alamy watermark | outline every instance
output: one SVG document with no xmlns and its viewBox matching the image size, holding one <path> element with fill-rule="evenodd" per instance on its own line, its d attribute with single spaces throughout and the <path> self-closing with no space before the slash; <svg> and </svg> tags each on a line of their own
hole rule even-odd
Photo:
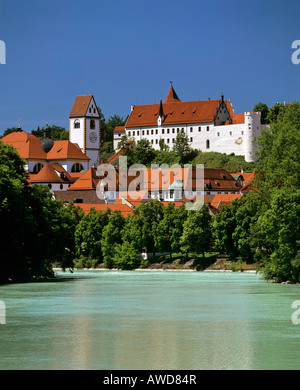
<svg viewBox="0 0 300 390">
<path fill-rule="evenodd" d="M 4 302 L 0 300 L 0 325 L 2 324 L 6 324 L 6 306 Z"/>
<path fill-rule="evenodd" d="M 6 46 L 4 41 L 0 40 L 0 64 L 6 64 Z"/>
<path fill-rule="evenodd" d="M 292 313 L 291 319 L 293 324 L 296 325 L 300 324 L 300 317 L 299 319 L 300 311 L 300 300 L 295 300 L 297 301 L 293 301 L 291 308 L 293 309 L 297 309 Z"/>
<path fill-rule="evenodd" d="M 186 209 L 202 209 L 204 202 L 204 194 L 205 190 L 204 177 L 204 164 L 198 164 L 194 167 L 190 164 L 185 164 L 183 168 L 178 164 L 174 164 L 170 167 L 166 164 L 153 164 L 150 169 L 142 164 L 135 164 L 127 168 L 127 156 L 119 156 L 119 168 L 109 164 L 102 164 L 97 167 L 97 176 L 102 177 L 97 186 L 96 191 L 98 199 L 106 199 L 107 194 L 117 193 L 124 198 L 128 197 L 133 200 L 138 200 L 156 198 L 163 200 L 179 199 L 184 198 L 190 201 L 186 205 Z"/>
<path fill-rule="evenodd" d="M 300 40 L 294 40 L 291 47 L 292 49 L 296 49 L 292 54 L 291 59 L 292 63 L 296 65 L 298 65 L 300 62 Z"/>
</svg>

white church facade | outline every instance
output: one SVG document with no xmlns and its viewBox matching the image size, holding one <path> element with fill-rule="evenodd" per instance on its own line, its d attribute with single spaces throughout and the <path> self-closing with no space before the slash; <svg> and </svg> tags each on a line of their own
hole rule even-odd
<svg viewBox="0 0 300 390">
<path fill-rule="evenodd" d="M 124 127 L 117 127 L 114 132 L 114 149 L 118 151 L 118 144 L 124 135 L 132 139 L 137 142 L 143 138 L 148 139 L 154 149 L 159 149 L 161 141 L 171 149 L 176 138 L 178 132 L 183 131 L 187 136 L 192 148 L 206 152 L 216 152 L 230 154 L 240 155 L 244 156 L 246 161 L 250 162 L 255 160 L 255 145 L 253 141 L 256 136 L 260 135 L 262 128 L 266 126 L 261 124 L 261 116 L 260 112 L 246 112 L 239 114 L 235 114 L 232 104 L 230 100 L 225 101 L 222 94 L 220 100 L 188 101 L 182 102 L 178 97 L 172 85 L 165 100 L 159 104 L 140 105 L 132 106 L 131 111 L 126 124 Z"/>
</svg>

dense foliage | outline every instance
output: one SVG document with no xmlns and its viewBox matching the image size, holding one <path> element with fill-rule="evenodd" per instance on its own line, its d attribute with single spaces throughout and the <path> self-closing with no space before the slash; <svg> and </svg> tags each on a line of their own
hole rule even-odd
<svg viewBox="0 0 300 390">
<path fill-rule="evenodd" d="M 0 142 L 0 221 L 1 227 L 0 242 L 1 250 L 0 281 L 14 280 L 23 280 L 33 277 L 48 276 L 52 274 L 52 265 L 57 259 L 63 268 L 72 266 L 75 253 L 75 229 L 82 215 L 80 211 L 71 205 L 66 208 L 60 201 L 54 200 L 45 186 L 28 186 L 26 174 L 23 169 L 24 162 L 13 147 Z"/>
</svg>

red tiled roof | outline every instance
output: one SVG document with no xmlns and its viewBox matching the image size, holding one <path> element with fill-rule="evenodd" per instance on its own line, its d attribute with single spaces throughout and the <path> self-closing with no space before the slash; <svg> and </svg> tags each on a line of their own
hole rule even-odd
<svg viewBox="0 0 300 390">
<path fill-rule="evenodd" d="M 47 160 L 47 155 L 41 146 L 40 140 L 35 135 L 29 134 L 24 131 L 18 131 L 9 134 L 5 136 L 1 139 L 1 142 L 9 144 L 13 146 L 18 152 L 22 159 L 26 159 Z"/>
<path fill-rule="evenodd" d="M 111 210 L 112 211 L 119 210 L 124 217 L 125 217 L 132 212 L 131 208 L 129 206 L 122 204 L 116 204 L 118 205 L 110 204 L 86 204 L 78 203 L 74 206 L 78 206 L 85 212 L 83 213 L 88 214 L 90 212 L 91 208 L 93 208 L 97 211 L 103 211 L 103 212 L 107 210 L 107 208 Z"/>
<path fill-rule="evenodd" d="M 173 103 L 180 102 L 180 100 L 177 95 L 172 85 L 171 86 L 170 88 L 167 96 L 163 103 L 165 104 L 168 103 Z"/>
<path fill-rule="evenodd" d="M 220 206 L 225 205 L 230 205 L 234 199 L 240 199 L 242 195 L 240 194 L 217 194 L 217 196 L 216 194 L 211 202 L 211 205 L 217 209 L 220 209 Z"/>
<path fill-rule="evenodd" d="M 91 168 L 85 172 L 78 178 L 74 184 L 68 188 L 68 191 L 77 190 L 96 190 L 97 185 L 100 180 L 100 176 L 97 176 L 97 171 L 95 168 Z"/>
<path fill-rule="evenodd" d="M 98 182 L 104 178 L 106 185 L 105 189 L 110 188 L 110 184 L 115 185 L 115 190 L 134 192 L 139 193 L 139 191 L 156 191 L 167 190 L 176 180 L 178 184 L 182 183 L 185 189 L 195 191 L 198 184 L 195 169 L 190 170 L 186 168 L 162 169 L 153 169 L 149 168 L 139 169 L 135 173 L 120 169 L 115 170 L 116 183 L 109 183 L 113 178 L 109 174 L 106 178 L 98 176 L 96 168 L 91 168 L 81 176 L 72 186 L 68 188 L 69 191 L 76 190 L 83 190 L 96 189 Z M 240 191 L 241 187 L 240 183 L 236 180 L 224 169 L 214 169 L 204 168 L 204 183 L 206 191 L 223 191 L 236 192 Z M 124 179 L 124 183 L 120 182 Z"/>
<path fill-rule="evenodd" d="M 230 174 L 233 176 L 242 176 L 243 181 L 245 186 L 249 184 L 254 180 L 255 176 L 255 171 L 249 173 L 243 172 L 239 172 Z"/>
<path fill-rule="evenodd" d="M 125 126 L 116 126 L 114 130 L 114 133 L 124 133 L 125 131 Z"/>
<path fill-rule="evenodd" d="M 42 149 L 40 141 L 37 137 L 31 134 L 26 133 L 24 130 L 20 132 L 14 132 L 9 134 L 1 139 L 2 142 L 9 144 L 16 148 L 18 152 L 23 159 L 30 160 L 67 160 L 65 159 L 76 160 L 89 161 L 89 159 L 81 150 L 78 144 L 72 143 L 68 140 L 55 141 L 51 150 L 47 153 Z"/>
<path fill-rule="evenodd" d="M 50 151 L 47 154 L 47 159 L 50 160 L 63 160 L 67 159 L 74 160 L 79 160 L 88 161 L 90 160 L 81 150 L 77 144 L 73 143 L 68 140 L 62 140 L 60 141 L 54 141 L 54 144 Z"/>
<path fill-rule="evenodd" d="M 213 122 L 215 116 L 220 102 L 219 100 L 207 100 L 205 101 L 190 101 L 184 102 L 178 101 L 170 103 L 163 103 L 163 111 L 165 118 L 162 126 L 167 126 L 194 123 L 208 123 Z M 126 129 L 143 126 L 156 126 L 160 104 L 151 104 L 149 105 L 136 105 L 132 111 L 129 117 L 126 125 Z M 232 112 L 230 101 L 225 102 L 230 113 Z"/>
<path fill-rule="evenodd" d="M 88 94 L 90 95 L 81 95 L 77 96 L 73 105 L 72 109 L 70 113 L 70 117 L 78 117 L 85 116 L 91 100 L 93 96 L 94 95 Z"/>
<path fill-rule="evenodd" d="M 72 178 L 68 173 L 61 165 L 57 163 L 52 163 L 54 164 L 47 164 L 36 174 L 31 174 L 30 177 L 30 182 L 33 183 L 69 183 L 67 184 L 73 183 L 73 179 Z"/>
</svg>

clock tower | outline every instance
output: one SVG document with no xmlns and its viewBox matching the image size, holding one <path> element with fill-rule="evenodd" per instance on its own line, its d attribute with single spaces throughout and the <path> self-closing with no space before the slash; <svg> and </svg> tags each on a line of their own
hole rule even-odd
<svg viewBox="0 0 300 390">
<path fill-rule="evenodd" d="M 100 163 L 100 117 L 93 95 L 81 95 L 76 97 L 69 118 L 69 140 L 73 143 L 78 144 L 84 154 L 85 154 L 90 158 L 89 167 L 94 165 L 98 166 Z"/>
</svg>

